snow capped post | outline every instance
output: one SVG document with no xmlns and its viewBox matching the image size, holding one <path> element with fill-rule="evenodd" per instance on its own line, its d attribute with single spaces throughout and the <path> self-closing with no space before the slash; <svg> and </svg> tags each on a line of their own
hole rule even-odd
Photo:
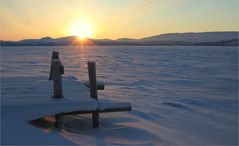
<svg viewBox="0 0 239 146">
<path fill-rule="evenodd" d="M 49 80 L 53 80 L 54 88 L 54 95 L 52 97 L 57 99 L 62 98 L 63 98 L 62 91 L 62 74 L 64 74 L 64 66 L 63 66 L 59 57 L 59 52 L 53 51 L 52 54 L 51 66 Z"/>
<path fill-rule="evenodd" d="M 88 73 L 89 77 L 90 91 L 90 96 L 96 100 L 98 100 L 97 88 L 96 77 L 96 69 L 95 62 L 88 61 Z M 99 112 L 96 110 L 92 112 L 92 118 L 93 126 L 94 128 L 99 126 Z"/>
</svg>

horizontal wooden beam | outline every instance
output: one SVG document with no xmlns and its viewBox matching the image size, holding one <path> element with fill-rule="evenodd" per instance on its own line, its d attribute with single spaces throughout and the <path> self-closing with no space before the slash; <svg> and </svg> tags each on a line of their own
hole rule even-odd
<svg viewBox="0 0 239 146">
<path fill-rule="evenodd" d="M 103 109 L 99 110 L 100 113 L 113 112 L 118 112 L 131 111 L 132 109 L 132 108 L 130 105 L 129 107 L 125 107 L 111 108 Z"/>
<path fill-rule="evenodd" d="M 126 106 L 124 107 L 113 107 L 101 109 L 91 110 L 74 111 L 60 114 L 63 115 L 67 115 L 80 114 L 84 114 L 96 112 L 102 113 L 113 112 L 118 112 L 131 111 L 132 109 L 132 107 L 130 106 Z"/>
<path fill-rule="evenodd" d="M 103 82 L 99 81 L 98 80 L 96 86 L 97 84 L 97 90 L 104 90 L 105 88 L 105 86 Z M 83 81 L 83 83 L 86 87 L 90 88 L 90 84 L 89 81 Z"/>
</svg>

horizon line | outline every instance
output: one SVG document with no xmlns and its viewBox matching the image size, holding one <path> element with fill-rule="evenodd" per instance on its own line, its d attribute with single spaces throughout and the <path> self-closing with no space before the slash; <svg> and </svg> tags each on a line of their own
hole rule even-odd
<svg viewBox="0 0 239 146">
<path fill-rule="evenodd" d="M 165 34 L 176 34 L 191 33 L 209 33 L 224 32 L 235 32 L 239 33 L 239 30 L 227 30 L 229 31 L 225 30 L 221 30 L 217 31 L 196 31 L 180 32 L 175 32 L 163 33 L 147 36 L 140 38 L 123 37 L 120 37 L 116 39 L 106 38 L 97 38 L 91 37 L 93 38 L 87 37 L 87 39 L 96 39 L 94 40 L 101 39 L 117 40 L 120 39 L 132 39 L 139 40 L 145 38 L 156 36 L 162 35 Z M 0 39 L 0 41 L 19 41 L 31 39 L 37 39 L 35 40 L 39 39 L 46 38 L 48 37 L 52 39 L 57 39 L 67 37 L 79 37 L 76 35 L 64 35 L 66 36 L 54 37 L 48 36 L 44 36 L 36 38 L 25 38 L 13 40 L 6 40 Z"/>
</svg>

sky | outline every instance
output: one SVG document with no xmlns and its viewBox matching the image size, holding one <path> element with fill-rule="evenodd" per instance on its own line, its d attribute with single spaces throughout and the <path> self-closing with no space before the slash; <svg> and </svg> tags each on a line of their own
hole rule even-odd
<svg viewBox="0 0 239 146">
<path fill-rule="evenodd" d="M 72 35 L 81 35 L 81 37 L 88 37 L 97 39 L 102 38 L 116 39 L 119 38 L 141 38 L 165 33 L 186 32 L 224 31 L 239 31 L 239 0 L 0 0 L 0 40 L 19 40 L 29 38 L 39 38 L 47 36 L 57 38 Z"/>
</svg>

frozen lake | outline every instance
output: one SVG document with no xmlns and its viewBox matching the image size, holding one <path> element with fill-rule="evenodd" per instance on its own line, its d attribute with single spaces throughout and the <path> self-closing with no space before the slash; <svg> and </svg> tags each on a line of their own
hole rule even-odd
<svg viewBox="0 0 239 146">
<path fill-rule="evenodd" d="M 238 47 L 229 47 L 175 46 L 154 46 L 150 47 L 140 46 L 111 46 L 77 47 L 48 46 L 38 47 L 27 46 L 25 47 L 1 47 L 1 78 L 12 77 L 41 76 L 49 76 L 51 52 L 55 50 L 60 52 L 60 56 L 63 61 L 66 76 L 74 76 L 82 80 L 87 80 L 88 76 L 87 71 L 87 61 L 92 60 L 96 61 L 97 75 L 98 80 L 105 82 L 107 88 L 103 91 L 99 91 L 99 98 L 121 101 L 131 102 L 133 107 L 133 111 L 126 113 L 101 114 L 101 127 L 98 129 L 81 128 L 81 131 L 75 132 L 63 131 L 61 134 L 65 137 L 79 144 L 137 144 L 151 145 L 166 144 L 205 144 L 238 145 L 238 139 Z M 83 121 L 87 118 L 79 117 Z"/>
</svg>

